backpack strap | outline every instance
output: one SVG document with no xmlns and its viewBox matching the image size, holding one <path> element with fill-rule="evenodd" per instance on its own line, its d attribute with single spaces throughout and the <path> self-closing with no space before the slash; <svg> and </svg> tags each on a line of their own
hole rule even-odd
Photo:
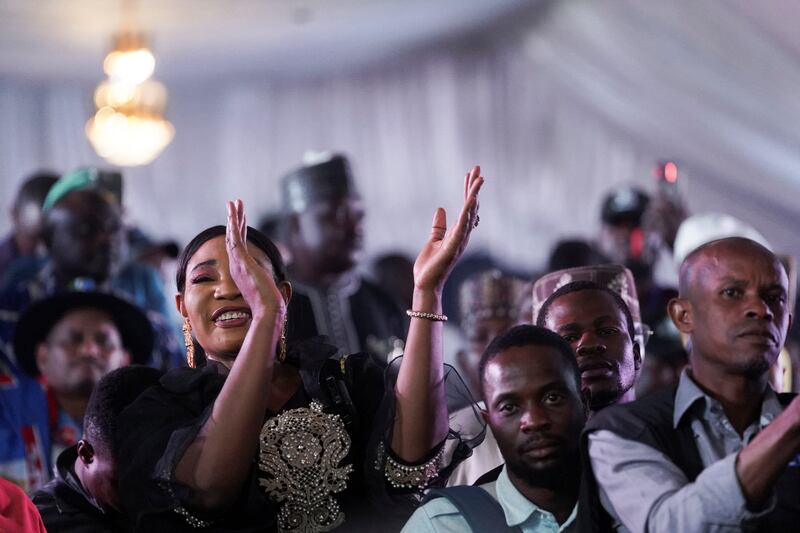
<svg viewBox="0 0 800 533">
<path fill-rule="evenodd" d="M 481 475 L 472 485 L 474 486 L 478 486 L 486 484 L 497 481 L 499 475 L 502 471 L 506 464 L 504 463 L 487 472 Z"/>
<path fill-rule="evenodd" d="M 507 525 L 503 509 L 498 501 L 482 488 L 475 486 L 456 486 L 443 489 L 433 489 L 424 497 L 423 504 L 440 497 L 448 499 L 458 510 L 466 521 L 473 532 L 496 532 L 521 533 L 522 531 L 518 526 L 511 527 Z"/>
</svg>

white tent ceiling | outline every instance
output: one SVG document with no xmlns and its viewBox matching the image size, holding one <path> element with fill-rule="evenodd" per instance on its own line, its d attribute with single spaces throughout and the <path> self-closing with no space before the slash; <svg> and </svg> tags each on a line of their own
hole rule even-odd
<svg viewBox="0 0 800 533">
<path fill-rule="evenodd" d="M 432 42 L 440 42 L 486 26 L 533 2 L 528 0 L 139 0 L 125 4 L 120 0 L 0 0 L 0 76 L 58 81 L 82 79 L 95 80 L 102 76 L 100 65 L 111 44 L 111 36 L 120 26 L 124 12 L 133 12 L 137 26 L 149 37 L 158 60 L 157 75 L 166 81 L 194 80 L 201 81 L 227 76 L 318 76 L 362 65 Z"/>
<path fill-rule="evenodd" d="M 552 76 L 568 87 L 574 96 L 637 144 L 653 152 L 684 160 L 699 180 L 694 206 L 699 209 L 710 203 L 715 209 L 730 211 L 749 220 L 773 226 L 776 240 L 782 244 L 800 221 L 800 205 L 796 199 L 800 188 L 800 54 L 800 4 L 788 0 L 676 2 L 611 1 L 562 3 L 526 41 L 530 59 L 553 69 Z M 791 249 L 798 251 L 796 240 Z"/>
<path fill-rule="evenodd" d="M 171 89 L 170 113 L 177 130 L 175 141 L 153 165 L 130 172 L 131 211 L 149 230 L 175 232 L 184 239 L 208 223 L 207 214 L 219 199 L 240 195 L 272 208 L 278 175 L 298 162 L 304 148 L 341 148 L 354 156 L 374 218 L 367 243 L 377 249 L 397 245 L 411 252 L 429 218 L 428 210 L 458 187 L 431 184 L 430 177 L 451 176 L 478 160 L 497 181 L 485 191 L 479 244 L 525 265 L 543 260 L 550 243 L 561 234 L 592 234 L 601 195 L 614 184 L 627 181 L 652 188 L 649 167 L 656 158 L 675 158 L 689 177 L 689 203 L 694 211 L 725 211 L 750 221 L 783 250 L 800 255 L 800 100 L 800 3 L 789 0 L 729 0 L 645 2 L 638 0 L 438 0 L 434 1 L 350 0 L 141 0 L 139 22 L 152 35 L 158 75 Z M 101 76 L 100 63 L 119 19 L 119 3 L 105 0 L 0 0 L 0 193 L 8 197 L 24 174 L 43 164 L 61 168 L 96 162 L 81 129 L 91 110 L 90 90 Z M 180 195 L 197 208 L 172 214 L 170 202 Z M 185 179 L 203 186 L 185 189 Z M 408 227 L 408 237 L 395 230 Z"/>
</svg>

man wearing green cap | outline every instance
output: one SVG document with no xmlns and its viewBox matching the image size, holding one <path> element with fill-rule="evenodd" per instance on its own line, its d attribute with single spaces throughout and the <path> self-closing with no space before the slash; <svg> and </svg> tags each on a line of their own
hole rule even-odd
<svg viewBox="0 0 800 533">
<path fill-rule="evenodd" d="M 119 181 L 93 169 L 82 169 L 62 176 L 51 188 L 44 202 L 43 239 L 48 252 L 48 259 L 38 270 L 31 272 L 0 292 L 0 346 L 13 357 L 14 328 L 19 315 L 32 303 L 59 292 L 93 290 L 118 293 L 135 302 L 139 307 L 148 312 L 158 332 L 153 364 L 162 367 L 170 367 L 183 360 L 181 349 L 167 322 L 166 301 L 155 270 L 133 263 L 124 264 L 125 240 L 119 204 L 120 194 Z"/>
</svg>

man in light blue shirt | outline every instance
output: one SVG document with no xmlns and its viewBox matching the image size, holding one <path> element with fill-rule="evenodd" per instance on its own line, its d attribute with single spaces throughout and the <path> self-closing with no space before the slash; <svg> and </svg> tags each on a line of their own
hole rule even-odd
<svg viewBox="0 0 800 533">
<path fill-rule="evenodd" d="M 454 489 L 464 491 L 465 487 L 455 487 L 439 491 L 412 515 L 402 532 L 455 532 L 478 531 L 474 516 L 497 515 L 496 524 L 489 525 L 482 519 L 480 531 L 558 532 L 575 530 L 580 469 L 578 442 L 586 417 L 586 410 L 580 392 L 580 375 L 572 349 L 560 336 L 544 328 L 530 325 L 516 326 L 493 341 L 483 354 L 479 368 L 481 385 L 486 403 L 485 419 L 495 436 L 506 465 L 495 483 L 469 488 L 469 499 L 460 499 Z"/>
</svg>

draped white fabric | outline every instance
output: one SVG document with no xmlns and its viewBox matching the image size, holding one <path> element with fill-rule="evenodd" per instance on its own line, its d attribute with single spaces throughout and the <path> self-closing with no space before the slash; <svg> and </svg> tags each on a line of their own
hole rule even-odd
<svg viewBox="0 0 800 533">
<path fill-rule="evenodd" d="M 761 13 L 746 2 L 644 2 L 619 0 L 555 2 L 527 28 L 510 27 L 506 35 L 422 53 L 325 79 L 269 81 L 218 79 L 202 84 L 171 83 L 169 117 L 177 129 L 173 143 L 152 165 L 125 171 L 128 217 L 153 234 L 187 239 L 205 226 L 224 222 L 224 199 L 243 197 L 254 222 L 258 214 L 278 207 L 279 176 L 299 163 L 304 150 L 342 150 L 351 156 L 367 209 L 367 252 L 398 249 L 414 254 L 426 234 L 434 208 L 443 204 L 455 218 L 463 174 L 472 164 L 481 163 L 489 180 L 481 202 L 481 224 L 472 244 L 523 268 L 538 268 L 557 237 L 594 234 L 602 193 L 618 183 L 635 183 L 652 190 L 651 165 L 656 158 L 674 158 L 688 177 L 688 198 L 692 211 L 725 211 L 751 222 L 784 252 L 800 253 L 798 193 L 800 188 L 800 99 L 800 37 L 782 25 L 785 18 L 800 14 L 789 2 L 775 2 Z M 82 129 L 91 112 L 91 86 L 33 85 L 18 80 L 0 80 L 0 195 L 7 206 L 23 175 L 43 166 L 63 170 L 86 164 L 100 164 Z"/>
</svg>

